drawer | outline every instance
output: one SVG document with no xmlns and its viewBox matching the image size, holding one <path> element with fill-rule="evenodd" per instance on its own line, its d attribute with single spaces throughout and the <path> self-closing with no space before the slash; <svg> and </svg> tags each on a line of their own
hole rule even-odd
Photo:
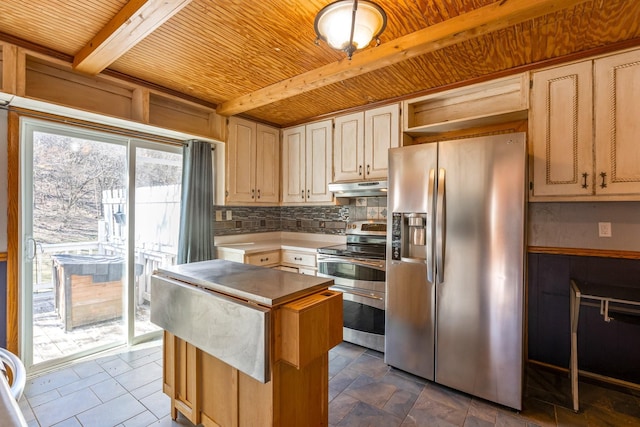
<svg viewBox="0 0 640 427">
<path fill-rule="evenodd" d="M 276 360 L 282 360 L 300 369 L 319 357 L 325 354 L 332 348 L 342 342 L 343 322 L 343 306 L 342 293 L 330 290 L 324 290 L 288 303 L 281 308 L 276 315 Z"/>
<path fill-rule="evenodd" d="M 294 267 L 282 266 L 274 267 L 274 269 L 280 270 L 289 272 L 298 273 L 298 268 Z"/>
<path fill-rule="evenodd" d="M 298 268 L 297 271 L 300 274 L 307 275 L 316 276 L 316 271 L 315 269 L 305 268 Z"/>
<path fill-rule="evenodd" d="M 245 263 L 260 266 L 267 266 L 280 264 L 280 250 L 274 250 L 276 251 L 271 251 L 252 254 L 245 257 Z"/>
<path fill-rule="evenodd" d="M 282 256 L 282 263 L 287 264 L 292 264 L 302 266 L 312 267 L 316 267 L 316 256 L 315 254 L 299 252 L 289 251 L 283 251 Z"/>
</svg>

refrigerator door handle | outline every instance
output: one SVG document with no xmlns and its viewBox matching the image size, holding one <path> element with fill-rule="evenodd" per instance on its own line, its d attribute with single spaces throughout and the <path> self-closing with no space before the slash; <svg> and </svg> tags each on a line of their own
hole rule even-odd
<svg viewBox="0 0 640 427">
<path fill-rule="evenodd" d="M 433 226 L 434 217 L 435 215 L 433 210 L 434 204 L 435 174 L 435 169 L 430 169 L 429 174 L 429 180 L 427 190 L 427 204 L 426 227 L 426 257 L 427 279 L 429 282 L 433 283 L 434 279 L 434 269 Z"/>
<path fill-rule="evenodd" d="M 440 283 L 444 282 L 444 267 L 445 237 L 445 228 L 446 200 L 445 185 L 446 179 L 445 169 L 441 168 L 439 171 L 437 187 L 436 218 L 436 270 L 438 277 Z"/>
</svg>

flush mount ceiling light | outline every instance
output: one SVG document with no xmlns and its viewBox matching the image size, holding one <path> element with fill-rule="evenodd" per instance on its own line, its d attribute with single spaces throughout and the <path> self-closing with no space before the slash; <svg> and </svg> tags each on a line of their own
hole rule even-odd
<svg viewBox="0 0 640 427">
<path fill-rule="evenodd" d="M 315 19 L 314 26 L 317 36 L 316 43 L 321 39 L 327 43 L 332 48 L 346 52 L 349 60 L 355 51 L 367 47 L 374 38 L 380 45 L 379 35 L 385 30 L 387 19 L 386 14 L 380 6 L 368 0 L 340 0 L 332 3 L 320 10 Z"/>
</svg>

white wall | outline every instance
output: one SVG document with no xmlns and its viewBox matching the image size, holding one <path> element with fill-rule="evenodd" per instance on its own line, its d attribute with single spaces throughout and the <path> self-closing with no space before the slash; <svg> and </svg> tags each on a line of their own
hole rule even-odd
<svg viewBox="0 0 640 427">
<path fill-rule="evenodd" d="M 0 109 L 0 252 L 7 252 L 7 178 L 7 153 L 7 110 Z"/>
<path fill-rule="evenodd" d="M 529 246 L 558 247 L 636 251 L 640 251 L 640 202 L 590 202 L 558 203 L 529 203 L 528 242 Z M 611 222 L 612 237 L 598 237 L 598 222 Z"/>
</svg>

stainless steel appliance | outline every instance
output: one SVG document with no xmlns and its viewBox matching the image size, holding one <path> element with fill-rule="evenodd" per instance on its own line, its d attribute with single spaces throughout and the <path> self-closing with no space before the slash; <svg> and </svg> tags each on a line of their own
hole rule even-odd
<svg viewBox="0 0 640 427">
<path fill-rule="evenodd" d="M 386 269 L 385 260 L 387 228 L 386 222 L 370 221 L 355 221 L 347 224 L 346 234 L 347 244 L 320 248 L 317 255 L 318 276 L 333 278 L 335 285 L 329 289 L 343 292 L 343 340 L 379 351 L 384 351 L 385 312 L 385 289 Z"/>
<path fill-rule="evenodd" d="M 522 395 L 523 361 L 525 187 L 525 167 L 526 155 L 524 134 L 518 133 L 396 148 L 389 151 L 389 181 L 388 202 L 390 223 L 387 242 L 387 286 L 385 362 L 390 365 L 459 390 L 517 409 L 521 409 Z"/>
</svg>

